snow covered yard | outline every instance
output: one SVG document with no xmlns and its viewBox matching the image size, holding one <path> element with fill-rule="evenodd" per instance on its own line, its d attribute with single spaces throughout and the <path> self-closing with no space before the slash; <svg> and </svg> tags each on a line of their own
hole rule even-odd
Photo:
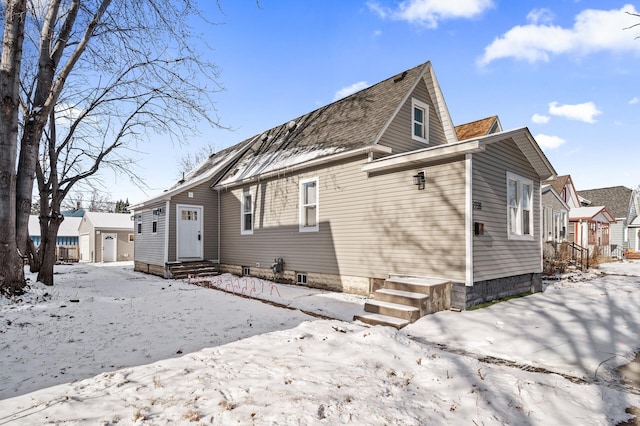
<svg viewBox="0 0 640 426">
<path fill-rule="evenodd" d="M 229 275 L 223 287 L 257 286 L 255 292 L 276 303 L 344 320 L 327 320 L 218 291 L 134 273 L 130 265 L 101 266 L 77 265 L 60 267 L 55 287 L 34 286 L 37 295 L 17 304 L 1 302 L 0 345 L 0 424 L 164 424 L 168 423 L 253 424 L 615 424 L 630 417 L 624 411 L 631 406 L 640 407 L 639 389 L 621 387 L 614 379 L 611 369 L 629 360 L 640 345 L 640 263 L 602 265 L 602 270 L 617 274 L 585 281 L 568 280 L 551 283 L 544 293 L 502 303 L 478 311 L 437 313 L 400 331 L 348 322 L 353 313 L 362 312 L 362 298 L 296 287 L 241 281 Z M 544 373 L 526 370 L 537 366 Z"/>
</svg>

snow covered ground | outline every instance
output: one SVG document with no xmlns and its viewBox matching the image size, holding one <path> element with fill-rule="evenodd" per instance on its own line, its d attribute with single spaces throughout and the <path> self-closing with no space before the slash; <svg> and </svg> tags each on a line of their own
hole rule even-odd
<svg viewBox="0 0 640 426">
<path fill-rule="evenodd" d="M 619 383 L 613 369 L 629 361 L 640 345 L 640 263 L 603 264 L 604 276 L 592 274 L 587 281 L 573 277 L 549 283 L 544 293 L 512 300 L 474 311 L 440 313 L 425 317 L 402 330 L 351 323 L 354 313 L 362 313 L 364 298 L 224 275 L 213 286 L 251 296 L 250 298 L 133 272 L 132 264 L 59 266 L 54 288 L 33 284 L 33 291 L 18 302 L 0 299 L 0 424 L 232 424 L 520 424 L 615 424 L 628 419 L 627 407 L 640 407 L 640 388 Z M 268 304 L 252 298 L 268 299 Z"/>
</svg>

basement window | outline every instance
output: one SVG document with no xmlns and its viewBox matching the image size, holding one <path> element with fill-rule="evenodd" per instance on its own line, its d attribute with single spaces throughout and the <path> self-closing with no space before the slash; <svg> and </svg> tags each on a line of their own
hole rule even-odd
<svg viewBox="0 0 640 426">
<path fill-rule="evenodd" d="M 303 272 L 297 272 L 296 275 L 296 283 L 306 285 L 307 283 L 307 274 Z"/>
<path fill-rule="evenodd" d="M 242 267 L 242 271 L 243 276 L 251 276 L 250 267 L 246 267 Z"/>
</svg>

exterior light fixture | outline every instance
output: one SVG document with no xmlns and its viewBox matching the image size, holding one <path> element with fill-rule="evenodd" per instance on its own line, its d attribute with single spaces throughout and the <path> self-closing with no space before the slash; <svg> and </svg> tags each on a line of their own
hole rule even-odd
<svg viewBox="0 0 640 426">
<path fill-rule="evenodd" d="M 422 190 L 425 189 L 426 176 L 424 171 L 420 171 L 415 175 L 413 177 L 413 184 L 418 186 L 418 190 Z"/>
</svg>

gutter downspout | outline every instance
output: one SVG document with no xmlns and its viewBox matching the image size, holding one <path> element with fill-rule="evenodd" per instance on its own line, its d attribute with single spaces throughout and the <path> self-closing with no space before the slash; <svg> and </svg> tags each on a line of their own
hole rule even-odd
<svg viewBox="0 0 640 426">
<path fill-rule="evenodd" d="M 164 248 L 164 264 L 166 265 L 168 262 L 169 240 L 169 226 L 170 220 L 169 222 L 170 210 L 170 200 L 165 201 L 165 225 Z"/>
</svg>

